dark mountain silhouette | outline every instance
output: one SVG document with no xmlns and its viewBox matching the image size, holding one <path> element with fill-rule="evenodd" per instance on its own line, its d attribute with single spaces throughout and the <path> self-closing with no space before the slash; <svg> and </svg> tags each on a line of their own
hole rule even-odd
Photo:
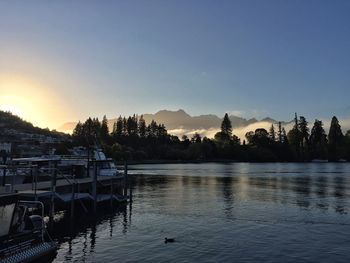
<svg viewBox="0 0 350 263">
<path fill-rule="evenodd" d="M 153 119 L 158 123 L 163 123 L 169 131 L 176 129 L 196 130 L 201 129 L 208 129 L 219 128 L 222 122 L 222 118 L 212 114 L 193 116 L 188 114 L 183 110 L 181 109 L 176 111 L 164 110 L 159 111 L 154 114 L 143 114 L 146 123 L 150 123 Z M 254 118 L 248 119 L 232 115 L 229 117 L 232 123 L 232 127 L 235 128 L 244 127 L 258 122 L 260 121 Z M 56 130 L 66 132 L 71 132 L 74 128 L 78 122 L 67 122 L 61 126 Z M 261 120 L 261 121 L 273 123 L 277 123 L 277 121 L 268 117 Z M 115 118 L 108 120 L 110 131 L 112 130 L 113 124 L 116 120 Z"/>
</svg>

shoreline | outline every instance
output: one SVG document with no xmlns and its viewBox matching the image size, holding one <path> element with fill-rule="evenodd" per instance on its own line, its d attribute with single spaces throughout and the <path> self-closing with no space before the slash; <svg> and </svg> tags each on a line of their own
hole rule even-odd
<svg viewBox="0 0 350 263">
<path fill-rule="evenodd" d="M 221 159 L 214 159 L 212 160 L 142 160 L 138 161 L 134 160 L 127 161 L 128 166 L 129 165 L 151 164 L 195 164 L 216 163 L 315 163 L 319 164 L 330 163 L 350 163 L 349 161 L 296 161 L 286 162 L 276 161 L 244 161 L 233 160 Z M 124 165 L 124 162 L 118 161 L 116 161 L 117 165 Z"/>
</svg>

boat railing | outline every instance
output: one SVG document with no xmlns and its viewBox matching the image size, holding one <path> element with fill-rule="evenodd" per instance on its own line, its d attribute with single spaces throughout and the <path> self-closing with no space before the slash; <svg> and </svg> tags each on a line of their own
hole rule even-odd
<svg viewBox="0 0 350 263">
<path fill-rule="evenodd" d="M 43 218 L 44 220 L 44 204 L 40 201 L 26 201 L 20 200 L 22 201 L 18 201 L 18 205 L 22 205 L 21 204 L 29 208 L 37 208 L 39 206 L 41 210 L 42 225 L 40 231 L 42 232 L 40 233 L 42 241 L 44 241 L 44 237 L 45 225 Z"/>
</svg>

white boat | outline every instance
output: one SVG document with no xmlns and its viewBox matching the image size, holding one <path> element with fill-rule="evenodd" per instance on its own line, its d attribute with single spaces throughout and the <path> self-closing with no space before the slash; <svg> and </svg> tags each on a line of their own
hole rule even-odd
<svg viewBox="0 0 350 263">
<path fill-rule="evenodd" d="M 79 147 L 72 150 L 72 155 L 61 156 L 59 166 L 60 168 L 67 167 L 75 167 L 76 171 L 79 167 L 83 167 L 85 171 L 85 175 L 89 165 L 89 175 L 93 177 L 95 170 L 95 166 L 96 164 L 98 176 L 110 176 L 114 177 L 123 175 L 123 173 L 118 170 L 112 158 L 107 158 L 101 149 L 95 149 L 91 155 L 92 156 L 88 156 L 86 148 Z"/>
</svg>

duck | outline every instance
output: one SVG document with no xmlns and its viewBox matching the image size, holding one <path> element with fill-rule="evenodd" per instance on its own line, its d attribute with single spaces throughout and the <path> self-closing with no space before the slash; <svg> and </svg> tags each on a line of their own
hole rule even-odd
<svg viewBox="0 0 350 263">
<path fill-rule="evenodd" d="M 165 243 L 171 243 L 175 242 L 175 239 L 173 238 L 169 238 L 165 237 Z"/>
</svg>

